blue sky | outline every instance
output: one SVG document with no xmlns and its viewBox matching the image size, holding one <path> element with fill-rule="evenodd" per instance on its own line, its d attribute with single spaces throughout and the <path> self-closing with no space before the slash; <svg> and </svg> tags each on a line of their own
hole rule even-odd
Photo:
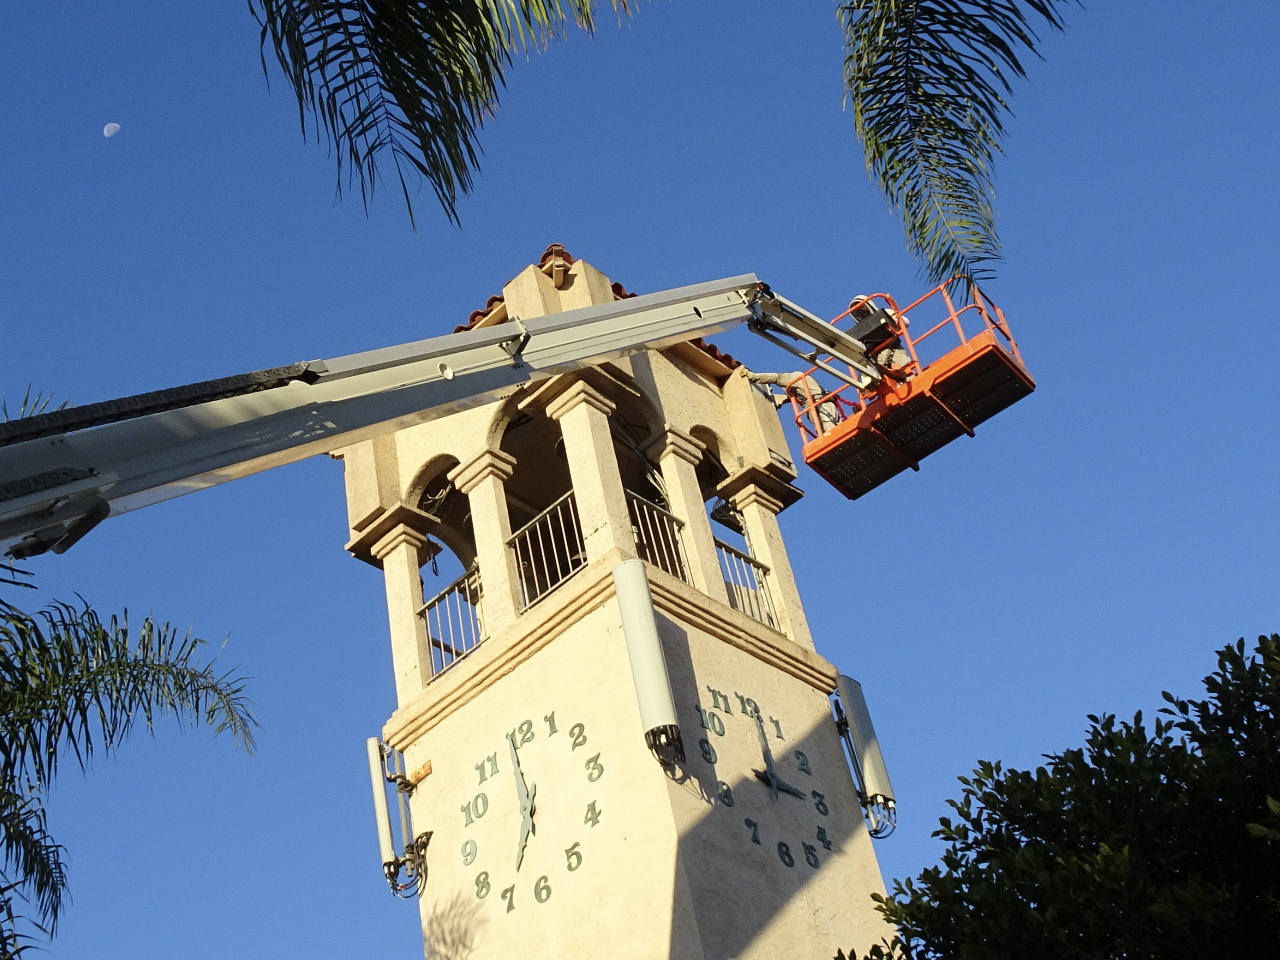
<svg viewBox="0 0 1280 960">
<path fill-rule="evenodd" d="M 988 291 L 1005 309 L 1040 387 L 1034 396 L 853 505 L 811 475 L 782 521 L 820 651 L 865 685 L 900 801 L 901 828 L 877 848 L 886 878 L 919 873 L 942 849 L 928 835 L 977 758 L 1022 765 L 1080 741 L 1087 712 L 1156 710 L 1161 689 L 1195 695 L 1219 644 L 1279 629 L 1274 452 L 1280 442 L 1276 256 L 1280 12 L 1267 2 L 1096 3 L 1077 11 L 1020 88 L 998 190 L 1006 260 Z M 581 35 L 513 68 L 499 115 L 483 132 L 484 169 L 455 229 L 422 195 L 415 235 L 394 192 L 335 202 L 333 161 L 299 136 L 295 103 L 278 78 L 269 91 L 259 65 L 255 25 L 241 3 L 24 4 L 11 11 L 0 45 L 5 187 L 0 194 L 0 386 L 12 400 L 30 382 L 78 403 L 447 332 L 553 240 L 641 293 L 751 270 L 818 314 L 835 315 L 854 294 L 883 289 L 910 300 L 924 289 L 896 222 L 867 180 L 840 92 L 841 47 L 833 5 L 678 0 L 644 4 L 622 30 L 606 14 L 594 40 Z M 103 611 L 151 612 L 192 627 L 250 675 L 264 730 L 253 758 L 199 730 L 139 737 L 85 778 L 68 768 L 51 799 L 51 827 L 68 849 L 73 898 L 52 958 L 420 955 L 414 909 L 392 900 L 378 874 L 361 747 L 394 704 L 379 574 L 345 555 L 341 466 L 320 458 L 106 523 L 64 557 L 34 561 L 44 599 L 82 594 Z M 739 332 L 717 342 L 762 370 L 789 366 L 770 348 Z"/>
</svg>

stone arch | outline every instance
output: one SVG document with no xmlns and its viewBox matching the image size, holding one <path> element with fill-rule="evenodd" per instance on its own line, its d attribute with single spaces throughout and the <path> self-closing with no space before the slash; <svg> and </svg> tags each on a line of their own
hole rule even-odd
<svg viewBox="0 0 1280 960">
<path fill-rule="evenodd" d="M 429 536 L 445 546 L 456 558 L 463 571 L 471 569 L 476 560 L 476 544 L 471 522 L 469 499 L 452 482 L 448 475 L 461 461 L 451 454 L 437 454 L 421 467 L 410 484 L 406 496 L 406 502 L 438 519 L 439 523 L 431 528 Z M 435 557 L 427 557 L 424 549 L 424 561 L 429 562 Z M 439 569 L 438 563 L 433 563 L 433 569 Z"/>
</svg>

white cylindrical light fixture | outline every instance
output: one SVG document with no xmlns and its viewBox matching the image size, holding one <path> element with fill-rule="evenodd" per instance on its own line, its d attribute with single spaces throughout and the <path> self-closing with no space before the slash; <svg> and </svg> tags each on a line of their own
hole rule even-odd
<svg viewBox="0 0 1280 960">
<path fill-rule="evenodd" d="M 614 567 L 612 573 L 621 616 L 646 743 L 658 759 L 665 764 L 686 761 L 663 651 L 657 630 L 655 614 L 644 562 L 637 559 L 623 562 Z"/>
<path fill-rule="evenodd" d="M 869 799 L 882 798 L 884 802 L 891 803 L 895 800 L 893 791 L 878 741 L 860 684 L 852 678 L 842 675 L 837 678 L 837 691 L 845 713 L 855 757 L 863 782 L 860 786 Z"/>
<path fill-rule="evenodd" d="M 386 781 L 384 773 L 380 741 L 376 738 L 370 738 L 366 741 L 372 786 L 376 825 L 380 852 L 384 867 L 395 864 L 397 859 L 394 849 L 386 793 Z"/>
</svg>

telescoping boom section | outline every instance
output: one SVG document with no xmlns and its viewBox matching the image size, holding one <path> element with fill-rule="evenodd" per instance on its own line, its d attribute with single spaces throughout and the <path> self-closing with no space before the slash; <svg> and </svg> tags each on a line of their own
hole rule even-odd
<svg viewBox="0 0 1280 960">
<path fill-rule="evenodd" d="M 805 442 L 805 460 L 850 497 L 860 495 L 1033 390 L 1001 313 L 981 298 L 958 312 L 941 288 L 902 311 L 888 296 L 862 298 L 830 325 L 775 293 L 752 274 L 744 275 L 529 319 L 510 318 L 504 323 L 329 360 L 309 361 L 0 423 L 0 549 L 14 559 L 64 551 L 108 517 L 491 402 L 513 388 L 642 351 L 660 349 L 747 323 L 752 330 L 844 383 L 839 389 L 823 393 L 812 376 L 804 375 L 787 386 Z M 950 312 L 938 326 L 914 340 L 907 330 L 907 313 L 939 293 Z M 960 335 L 961 346 L 931 364 L 921 360 L 920 345 L 949 322 Z M 960 318 L 971 310 L 985 329 L 967 339 Z"/>
<path fill-rule="evenodd" d="M 805 358 L 816 364 L 785 387 L 804 441 L 803 460 L 850 499 L 857 499 L 907 468 L 919 470 L 919 461 L 962 435 L 973 436 L 975 427 L 1034 391 L 1035 382 L 1025 367 L 1002 311 L 974 287 L 971 302 L 958 307 L 944 284 L 903 308 L 885 293 L 858 298 L 830 324 L 863 346 L 880 376 L 868 378 L 860 367 L 840 366 L 829 354 L 814 353 Z M 822 390 L 814 374 L 833 374 L 844 382 L 830 393 Z M 911 333 L 912 317 L 918 330 L 924 321 L 933 323 L 920 334 Z"/>
</svg>

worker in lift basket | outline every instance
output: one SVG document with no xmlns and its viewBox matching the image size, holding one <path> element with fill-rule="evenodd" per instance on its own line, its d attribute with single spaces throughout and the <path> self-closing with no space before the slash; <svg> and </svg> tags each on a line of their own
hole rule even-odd
<svg viewBox="0 0 1280 960">
<path fill-rule="evenodd" d="M 885 374 L 887 378 L 901 382 L 906 378 L 900 371 L 910 362 L 910 356 L 903 347 L 900 336 L 889 326 L 882 324 L 876 325 L 865 331 L 858 329 L 877 312 L 872 298 L 863 294 L 850 301 L 849 314 L 855 322 L 849 332 L 863 343 L 870 358 Z M 882 310 L 900 329 L 905 331 L 910 321 L 886 305 Z"/>
<path fill-rule="evenodd" d="M 784 373 L 748 372 L 748 378 L 751 382 L 782 387 L 786 396 L 796 401 L 809 415 L 820 435 L 825 434 L 839 423 L 841 418 L 837 403 L 825 392 L 815 378 L 799 371 Z"/>
</svg>

